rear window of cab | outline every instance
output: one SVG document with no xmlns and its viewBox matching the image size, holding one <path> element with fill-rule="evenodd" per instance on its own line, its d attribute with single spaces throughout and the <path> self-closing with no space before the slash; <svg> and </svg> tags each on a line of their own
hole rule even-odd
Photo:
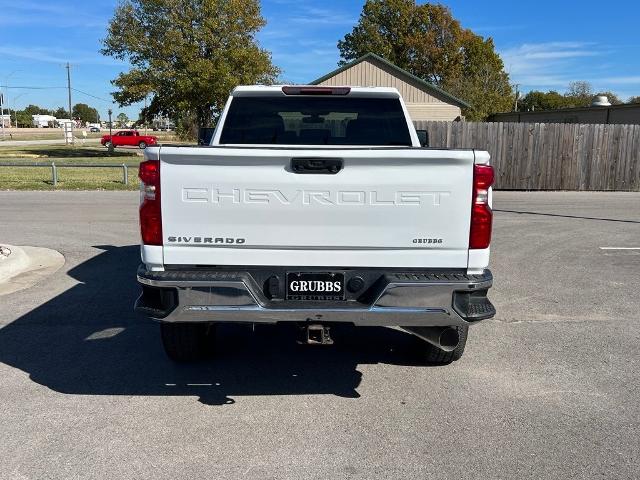
<svg viewBox="0 0 640 480">
<path fill-rule="evenodd" d="M 271 96 L 233 97 L 221 133 L 220 144 L 285 145 L 328 145 L 411 146 L 411 139 L 406 119 L 399 98 L 369 98 L 342 96 L 285 96 L 281 97 Z"/>
</svg>

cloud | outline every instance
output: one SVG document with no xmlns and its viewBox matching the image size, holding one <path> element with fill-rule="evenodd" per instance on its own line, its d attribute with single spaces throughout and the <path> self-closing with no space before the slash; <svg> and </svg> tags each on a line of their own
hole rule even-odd
<svg viewBox="0 0 640 480">
<path fill-rule="evenodd" d="M 56 63 L 63 63 L 68 61 L 68 57 L 66 57 L 57 52 L 38 47 L 4 46 L 0 46 L 0 55 L 37 61 L 41 62 Z"/>
<path fill-rule="evenodd" d="M 105 27 L 107 23 L 107 18 L 97 15 L 89 13 L 85 7 L 79 8 L 64 4 L 56 4 L 49 2 L 35 2 L 28 0 L 4 2 L 0 0 L 0 11 L 2 11 L 2 15 L 0 15 L 0 25 L 4 26 L 19 25 L 17 26 L 42 24 L 51 27 L 53 26 L 58 28 L 79 27 L 90 28 Z"/>
<path fill-rule="evenodd" d="M 287 0 L 270 1 L 278 6 L 278 10 L 274 17 L 270 18 L 265 31 L 271 30 L 271 26 L 275 25 L 277 30 L 296 30 L 303 29 L 301 33 L 308 33 L 307 29 L 316 27 L 324 29 L 333 26 L 343 29 L 347 26 L 353 26 L 357 20 L 357 14 L 350 11 L 349 5 L 339 4 L 342 9 L 336 6 L 331 8 L 326 8 L 320 7 L 314 2 L 307 2 L 303 0 L 293 1 Z"/>
<path fill-rule="evenodd" d="M 283 71 L 281 78 L 287 82 L 298 83 L 307 83 L 337 68 L 338 52 L 335 45 L 324 46 L 320 44 L 314 47 L 307 47 L 301 52 L 297 52 L 286 49 L 272 49 L 272 56 L 274 63 L 278 65 Z"/>
<path fill-rule="evenodd" d="M 105 57 L 96 52 L 81 52 L 76 48 L 70 50 L 63 48 L 48 48 L 36 46 L 32 47 L 9 45 L 0 45 L 0 56 L 18 58 L 40 62 L 61 64 L 68 62 L 75 64 L 106 65 L 119 66 L 127 64 L 112 58 Z"/>
<path fill-rule="evenodd" d="M 302 12 L 287 19 L 287 22 L 297 23 L 304 25 L 334 25 L 338 26 L 343 25 L 354 25 L 357 19 L 353 16 L 349 14 L 327 9 L 319 8 L 311 6 L 302 5 L 301 8 Z"/>
<path fill-rule="evenodd" d="M 544 67 L 548 64 L 547 60 L 572 59 L 602 55 L 603 53 L 596 48 L 596 44 L 588 42 L 548 42 L 535 44 L 529 43 L 501 51 L 501 54 L 505 64 L 512 74 L 516 75 L 524 72 L 537 71 L 540 67 Z"/>
<path fill-rule="evenodd" d="M 559 42 L 527 43 L 500 51 L 505 67 L 513 82 L 520 84 L 524 89 L 537 88 L 549 88 L 566 87 L 571 81 L 584 79 L 593 73 L 593 64 L 589 70 L 585 70 L 584 59 L 603 56 L 608 52 L 599 45 L 592 42 L 570 41 Z"/>
<path fill-rule="evenodd" d="M 635 85 L 640 86 L 640 76 L 621 76 L 605 77 L 600 80 L 603 82 L 619 85 Z"/>
<path fill-rule="evenodd" d="M 495 32 L 505 32 L 524 29 L 527 26 L 523 24 L 510 24 L 506 25 L 481 25 L 469 27 L 471 31 L 478 33 L 482 33 L 489 34 L 487 36 L 493 36 L 492 33 Z"/>
<path fill-rule="evenodd" d="M 612 71 L 620 73 L 620 65 L 610 63 L 616 48 L 592 42 L 567 41 L 562 42 L 528 43 L 502 50 L 501 55 L 512 82 L 519 84 L 521 91 L 554 89 L 561 92 L 565 90 L 572 81 L 583 80 L 589 82 L 595 91 L 614 90 L 623 98 L 640 94 L 640 75 L 633 74 L 625 75 L 611 75 Z"/>
<path fill-rule="evenodd" d="M 357 15 L 350 12 L 348 5 L 332 8 L 319 7 L 316 3 L 303 1 L 270 0 L 279 5 L 277 13 L 272 14 L 272 18 L 267 18 L 267 25 L 258 36 L 261 46 L 270 51 L 275 64 L 283 70 L 282 78 L 292 82 L 308 82 L 336 68 L 339 56 L 336 44 L 357 20 Z"/>
</svg>

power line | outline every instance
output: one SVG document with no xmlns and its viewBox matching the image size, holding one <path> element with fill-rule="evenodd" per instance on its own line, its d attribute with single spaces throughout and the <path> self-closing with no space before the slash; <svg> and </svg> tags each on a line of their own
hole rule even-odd
<svg viewBox="0 0 640 480">
<path fill-rule="evenodd" d="M 67 89 L 67 86 L 14 86 L 0 85 L 0 88 L 13 89 L 41 90 L 52 89 Z M 93 98 L 99 100 L 109 103 L 113 103 L 113 100 L 106 99 L 72 87 L 71 86 L 71 90 L 76 92 Z"/>
<path fill-rule="evenodd" d="M 110 103 L 113 103 L 113 100 L 108 100 L 94 95 L 80 90 L 72 87 L 71 90 L 102 101 Z"/>
<path fill-rule="evenodd" d="M 68 87 L 64 86 L 59 87 L 57 86 L 14 86 L 0 85 L 0 88 L 13 89 L 30 89 L 34 90 L 55 89 L 65 89 Z"/>
</svg>

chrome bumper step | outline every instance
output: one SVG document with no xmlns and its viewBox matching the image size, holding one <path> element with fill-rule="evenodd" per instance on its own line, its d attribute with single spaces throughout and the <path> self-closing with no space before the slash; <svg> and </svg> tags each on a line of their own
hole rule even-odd
<svg viewBox="0 0 640 480">
<path fill-rule="evenodd" d="M 492 284 L 492 273 L 487 269 L 481 274 L 471 275 L 458 271 L 430 271 L 402 272 L 387 270 L 344 269 L 348 278 L 356 276 L 364 279 L 361 291 L 350 293 L 345 301 L 296 301 L 269 297 L 268 280 L 284 275 L 285 269 L 248 268 L 242 271 L 220 270 L 168 270 L 160 272 L 149 272 L 141 265 L 138 271 L 138 280 L 143 290 L 135 305 L 136 310 L 158 320 L 169 322 L 248 322 L 252 323 L 303 322 L 345 322 L 361 325 L 408 326 L 413 325 L 448 326 L 461 325 L 493 316 L 495 310 L 485 295 Z M 291 267 L 290 270 L 310 270 L 304 267 Z"/>
</svg>

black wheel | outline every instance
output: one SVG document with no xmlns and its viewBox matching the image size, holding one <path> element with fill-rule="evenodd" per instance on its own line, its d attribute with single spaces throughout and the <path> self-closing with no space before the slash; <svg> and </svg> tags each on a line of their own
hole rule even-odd
<svg viewBox="0 0 640 480">
<path fill-rule="evenodd" d="M 423 340 L 418 339 L 421 345 L 422 355 L 423 360 L 428 364 L 435 365 L 446 365 L 458 360 L 462 357 L 465 349 L 469 327 L 465 325 L 456 327 L 459 337 L 459 342 L 457 347 L 453 350 L 448 352 L 434 346 Z"/>
<path fill-rule="evenodd" d="M 140 149 L 145 149 L 147 147 L 147 143 L 143 141 L 141 141 L 140 143 L 139 141 L 139 145 L 138 143 Z"/>
<path fill-rule="evenodd" d="M 112 142 L 108 141 L 103 145 L 108 149 L 111 149 L 112 147 Z"/>
<path fill-rule="evenodd" d="M 177 362 L 190 362 L 204 359 L 212 355 L 214 350 L 215 332 L 215 325 L 204 323 L 161 323 L 161 336 L 164 349 L 169 358 Z"/>
</svg>

